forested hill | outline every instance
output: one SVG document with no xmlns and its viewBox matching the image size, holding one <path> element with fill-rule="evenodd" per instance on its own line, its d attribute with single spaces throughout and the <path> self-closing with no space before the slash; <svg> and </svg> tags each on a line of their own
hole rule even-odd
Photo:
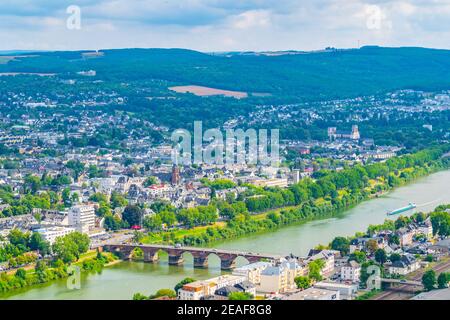
<svg viewBox="0 0 450 320">
<path fill-rule="evenodd" d="M 270 93 L 274 96 L 282 96 L 316 100 L 353 97 L 403 89 L 432 90 L 450 89 L 450 51 L 419 48 L 398 48 L 364 47 L 360 49 L 348 50 L 335 50 L 311 53 L 300 53 L 280 55 L 243 54 L 236 53 L 216 55 L 181 49 L 137 49 L 103 50 L 104 56 L 92 58 L 82 58 L 82 52 L 37 52 L 2 63 L 0 58 L 0 72 L 33 72 L 56 73 L 63 78 L 77 77 L 76 72 L 88 70 L 96 70 L 96 79 L 114 82 L 120 82 L 146 80 L 164 80 L 172 84 L 189 85 L 200 85 L 231 90 Z"/>
</svg>

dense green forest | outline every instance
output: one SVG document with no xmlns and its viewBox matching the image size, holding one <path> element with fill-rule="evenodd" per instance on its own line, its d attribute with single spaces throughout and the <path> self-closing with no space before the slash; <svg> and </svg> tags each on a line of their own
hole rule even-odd
<svg viewBox="0 0 450 320">
<path fill-rule="evenodd" d="M 135 81 L 152 79 L 168 81 L 180 84 L 194 84 L 248 92 L 266 92 L 275 95 L 291 96 L 317 100 L 359 96 L 400 89 L 410 89 L 433 90 L 447 89 L 450 85 L 450 74 L 444 70 L 450 70 L 450 51 L 418 48 L 396 48 L 364 47 L 360 49 L 348 50 L 335 50 L 323 52 L 276 56 L 254 55 L 215 55 L 180 49 L 140 49 L 102 50 L 105 56 L 92 59 L 83 59 L 80 52 L 55 52 L 39 53 L 29 58 L 21 58 L 0 66 L 0 72 L 39 72 L 65 74 L 69 77 L 80 70 L 97 70 L 97 78 L 106 81 Z"/>
<path fill-rule="evenodd" d="M 373 111 L 376 106 L 385 105 L 390 93 L 405 89 L 438 93 L 450 89 L 450 55 L 450 51 L 420 48 L 398 48 L 364 47 L 359 49 L 300 52 L 296 54 L 271 56 L 254 53 L 207 54 L 183 49 L 137 49 L 101 50 L 102 56 L 85 58 L 82 52 L 43 52 L 31 53 L 0 64 L 0 73 L 16 72 L 33 73 L 55 73 L 55 76 L 20 75 L 16 76 L 0 76 L 0 110 L 13 119 L 21 117 L 24 111 L 23 101 L 55 103 L 52 107 L 26 107 L 26 112 L 31 115 L 59 112 L 67 116 L 78 116 L 81 110 L 92 112 L 125 112 L 169 129 L 184 128 L 191 130 L 195 120 L 203 120 L 204 128 L 221 127 L 229 119 L 239 119 L 239 127 L 263 127 L 280 128 L 282 139 L 312 140 L 325 140 L 327 126 L 351 127 L 353 115 L 357 114 L 364 137 L 373 137 L 377 144 L 402 145 L 410 149 L 423 147 L 444 137 L 450 115 L 449 110 L 425 111 L 418 115 L 406 112 L 396 114 L 396 108 L 406 102 L 408 106 L 418 105 L 425 98 L 412 94 L 408 101 L 400 100 L 388 103 L 389 110 Z M 250 93 L 249 98 L 242 99 L 220 96 L 201 97 L 193 94 L 176 93 L 167 88 L 175 85 L 198 85 Z M 124 134 L 105 129 L 98 141 L 112 140 L 107 136 Z M 161 140 L 160 132 L 145 128 L 146 133 L 157 141 Z M 67 123 L 54 123 L 60 132 L 66 132 Z M 95 76 L 83 76 L 78 72 L 95 70 Z M 433 134 L 421 127 L 425 124 L 433 124 Z M 310 118 L 313 112 L 319 113 L 322 118 Z M 273 105 L 277 113 L 266 113 Z M 278 117 L 287 112 L 292 118 Z M 90 143 L 87 139 L 78 142 L 85 145 Z M 251 93 L 265 93 L 268 95 L 255 95 Z M 117 140 L 111 143 L 117 147 Z M 340 104 L 344 108 L 336 109 Z M 289 109 L 283 110 L 289 104 Z"/>
</svg>

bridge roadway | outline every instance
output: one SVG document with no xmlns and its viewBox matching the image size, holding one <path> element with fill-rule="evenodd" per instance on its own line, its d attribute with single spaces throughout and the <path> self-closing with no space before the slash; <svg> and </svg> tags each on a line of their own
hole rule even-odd
<svg viewBox="0 0 450 320">
<path fill-rule="evenodd" d="M 395 279 L 383 278 L 382 277 L 381 282 L 388 283 L 399 284 L 415 286 L 422 286 L 422 283 L 418 281 L 409 280 L 401 279 Z"/>
<path fill-rule="evenodd" d="M 195 268 L 204 268 L 208 266 L 208 258 L 210 254 L 215 254 L 221 259 L 221 269 L 225 270 L 229 270 L 235 267 L 235 261 L 237 257 L 244 257 L 251 263 L 266 260 L 277 260 L 283 257 L 279 255 L 265 254 L 259 253 L 228 250 L 209 248 L 187 247 L 178 247 L 166 245 L 161 245 L 151 244 L 147 245 L 131 244 L 107 244 L 102 246 L 103 250 L 115 253 L 125 260 L 129 259 L 132 253 L 136 248 L 140 248 L 143 252 L 144 256 L 144 261 L 149 262 L 155 262 L 159 260 L 158 253 L 160 250 L 168 253 L 169 257 L 168 261 L 170 265 L 180 265 L 184 263 L 183 254 L 188 251 L 193 257 Z"/>
</svg>

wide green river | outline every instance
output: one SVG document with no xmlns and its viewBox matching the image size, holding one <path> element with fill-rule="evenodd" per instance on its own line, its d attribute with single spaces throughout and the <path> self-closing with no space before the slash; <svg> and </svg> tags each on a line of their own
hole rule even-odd
<svg viewBox="0 0 450 320">
<path fill-rule="evenodd" d="M 328 244 L 335 236 L 349 236 L 358 231 L 364 231 L 369 225 L 382 223 L 386 217 L 386 212 L 406 205 L 410 202 L 415 202 L 418 206 L 417 210 L 426 212 L 443 203 L 450 203 L 450 171 L 443 171 L 421 179 L 412 184 L 397 189 L 385 196 L 364 202 L 353 208 L 348 210 L 337 217 L 290 226 L 271 232 L 249 236 L 244 238 L 228 241 L 215 245 L 215 247 L 262 253 L 306 255 L 309 249 L 319 244 Z M 162 258 L 158 263 L 122 262 L 106 268 L 99 274 L 82 274 L 81 288 L 77 290 L 68 290 L 65 279 L 0 295 L 0 299 L 131 299 L 134 293 L 139 292 L 148 295 L 161 288 L 173 288 L 176 283 L 186 277 L 192 277 L 196 279 L 204 279 L 221 274 L 219 259 L 213 255 L 209 256 L 209 269 L 194 269 L 192 265 L 192 257 L 186 253 L 184 266 L 177 267 L 168 265 L 167 258 Z M 238 264 L 246 262 L 241 259 Z M 411 210 L 408 214 L 415 212 Z"/>
</svg>

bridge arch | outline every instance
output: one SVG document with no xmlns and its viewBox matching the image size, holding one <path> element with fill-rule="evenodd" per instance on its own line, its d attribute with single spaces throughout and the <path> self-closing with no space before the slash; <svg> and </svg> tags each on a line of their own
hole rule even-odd
<svg viewBox="0 0 450 320">
<path fill-rule="evenodd" d="M 242 255 L 238 255 L 240 256 L 236 256 L 236 258 L 234 260 L 234 266 L 236 267 L 240 267 L 247 264 L 251 263 L 250 259 Z"/>
<path fill-rule="evenodd" d="M 267 259 L 277 259 L 277 256 L 266 255 L 227 250 L 219 250 L 207 248 L 176 247 L 161 245 L 146 245 L 119 244 L 115 245 L 105 245 L 103 249 L 115 253 L 125 260 L 130 259 L 133 252 L 142 252 L 144 262 L 154 262 L 159 260 L 161 256 L 163 261 L 167 259 L 169 265 L 179 265 L 183 264 L 185 259 L 188 261 L 193 261 L 194 268 L 205 268 L 209 266 L 209 260 L 214 265 L 220 261 L 220 267 L 224 270 L 229 270 L 234 268 L 234 267 Z"/>
<path fill-rule="evenodd" d="M 194 266 L 194 263 L 195 257 L 193 253 L 189 251 L 183 251 L 181 254 L 181 256 L 183 260 L 184 264 L 186 264 Z"/>
</svg>

